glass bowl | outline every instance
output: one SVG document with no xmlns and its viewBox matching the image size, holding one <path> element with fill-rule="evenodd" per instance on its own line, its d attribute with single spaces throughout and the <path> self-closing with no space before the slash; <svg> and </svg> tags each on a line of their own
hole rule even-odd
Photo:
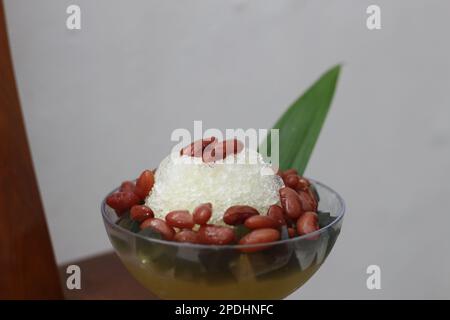
<svg viewBox="0 0 450 320">
<path fill-rule="evenodd" d="M 225 245 L 221 246 L 181 243 L 149 238 L 128 230 L 116 224 L 118 218 L 115 212 L 103 201 L 101 205 L 103 220 L 110 240 L 116 252 L 130 273 L 145 287 L 162 299 L 280 299 L 284 298 L 303 285 L 318 269 L 331 251 L 340 232 L 345 209 L 344 201 L 336 192 L 324 184 L 310 180 L 315 187 L 320 198 L 319 211 L 331 213 L 332 221 L 314 233 L 275 242 L 255 245 Z M 241 250 L 251 247 L 261 249 L 255 252 L 245 252 Z"/>
</svg>

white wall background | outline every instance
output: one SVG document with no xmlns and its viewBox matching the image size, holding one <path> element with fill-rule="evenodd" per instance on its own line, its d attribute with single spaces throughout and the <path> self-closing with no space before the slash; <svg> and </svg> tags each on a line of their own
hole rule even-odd
<svg viewBox="0 0 450 320">
<path fill-rule="evenodd" d="M 172 146 L 169 140 L 171 131 L 180 127 L 192 128 L 193 120 L 202 119 L 207 127 L 229 128 L 246 127 L 268 128 L 289 103 L 331 65 L 343 61 L 344 67 L 333 106 L 306 173 L 332 186 L 343 194 L 348 206 L 343 232 L 328 260 L 321 269 L 293 298 L 450 298 L 449 213 L 450 179 L 450 44 L 448 40 L 450 1 L 424 0 L 371 1 L 359 0 L 326 1 L 286 0 L 259 1 L 236 0 L 222 1 L 192 0 L 126 1 L 48 0 L 44 1 L 6 0 L 5 4 L 17 79 L 32 151 L 56 254 L 60 263 L 110 249 L 100 216 L 99 205 L 102 197 L 120 181 L 133 177 L 144 168 L 154 167 Z M 365 10 L 372 2 L 382 6 L 382 31 L 368 31 L 365 26 Z M 382 291 L 368 291 L 365 286 L 365 269 L 371 263 L 382 267 Z M 65 28 L 66 6 L 77 3 L 82 8 L 82 31 L 70 31 Z"/>
</svg>

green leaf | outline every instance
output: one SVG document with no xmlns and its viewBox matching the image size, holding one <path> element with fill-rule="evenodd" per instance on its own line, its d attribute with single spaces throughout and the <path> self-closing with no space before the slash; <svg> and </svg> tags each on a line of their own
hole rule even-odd
<svg viewBox="0 0 450 320">
<path fill-rule="evenodd" d="M 129 212 L 123 214 L 121 218 L 116 222 L 116 224 L 130 231 L 135 233 L 139 231 L 140 230 L 139 225 L 139 223 L 135 221 L 130 218 Z"/>
<path fill-rule="evenodd" d="M 341 67 L 338 65 L 330 69 L 324 74 L 299 98 L 294 102 L 280 118 L 272 128 L 279 129 L 279 165 L 281 170 L 285 170 L 291 168 L 297 169 L 300 175 L 303 175 L 306 167 L 315 145 L 332 101 Z M 272 154 L 266 152 L 266 148 L 270 151 L 270 145 L 271 139 L 270 132 L 260 147 L 260 151 L 265 155 Z"/>
<path fill-rule="evenodd" d="M 318 218 L 318 223 L 320 228 L 326 227 L 327 226 L 337 218 L 333 216 L 332 217 L 330 212 L 325 212 L 319 211 L 317 212 Z"/>
<path fill-rule="evenodd" d="M 251 230 L 246 227 L 243 225 L 237 225 L 234 229 L 234 231 L 236 239 L 240 239 L 250 232 Z"/>
</svg>

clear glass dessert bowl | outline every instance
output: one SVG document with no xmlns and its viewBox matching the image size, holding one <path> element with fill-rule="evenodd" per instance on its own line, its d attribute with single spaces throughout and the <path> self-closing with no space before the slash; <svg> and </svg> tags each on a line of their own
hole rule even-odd
<svg viewBox="0 0 450 320">
<path fill-rule="evenodd" d="M 342 225 L 345 209 L 344 201 L 335 191 L 322 183 L 310 180 L 315 187 L 320 198 L 318 211 L 329 212 L 331 218 L 328 223 L 315 232 L 309 234 L 268 243 L 249 245 L 208 245 L 177 242 L 151 238 L 133 232 L 117 224 L 118 217 L 113 209 L 108 206 L 104 200 L 101 205 L 102 217 L 110 240 L 116 252 L 130 273 L 145 287 L 162 299 L 282 299 L 301 287 L 320 267 L 332 249 L 339 234 Z"/>
</svg>

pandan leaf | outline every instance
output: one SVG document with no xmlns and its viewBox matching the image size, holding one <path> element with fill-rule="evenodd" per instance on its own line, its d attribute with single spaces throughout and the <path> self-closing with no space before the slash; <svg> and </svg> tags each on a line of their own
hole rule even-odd
<svg viewBox="0 0 450 320">
<path fill-rule="evenodd" d="M 303 174 L 313 150 L 325 119 L 332 101 L 341 67 L 338 65 L 330 69 L 324 74 L 299 98 L 295 101 L 279 119 L 272 128 L 279 129 L 279 145 L 280 169 L 285 170 L 291 168 L 296 168 L 301 176 Z M 265 155 L 271 155 L 265 151 L 270 149 L 270 132 L 260 147 L 260 151 Z"/>
<path fill-rule="evenodd" d="M 330 212 L 325 212 L 319 211 L 317 212 L 318 216 L 318 219 L 319 227 L 322 228 L 327 226 L 328 225 L 336 219 L 336 217 L 331 216 Z"/>
</svg>

